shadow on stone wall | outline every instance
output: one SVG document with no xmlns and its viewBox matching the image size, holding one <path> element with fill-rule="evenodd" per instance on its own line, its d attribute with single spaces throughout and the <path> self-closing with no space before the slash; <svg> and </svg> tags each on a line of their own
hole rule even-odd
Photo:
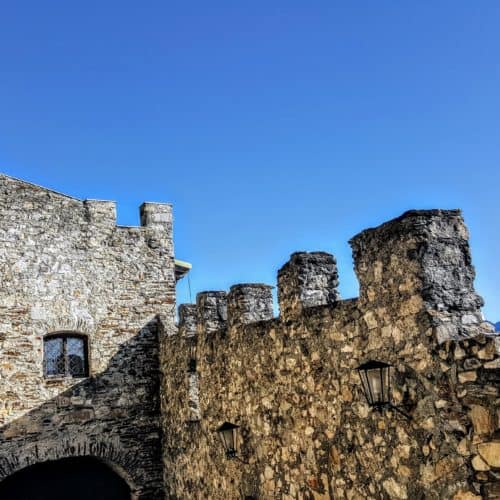
<svg viewBox="0 0 500 500">
<path fill-rule="evenodd" d="M 75 379 L 75 384 L 68 388 L 63 381 L 45 379 L 41 391 L 51 386 L 64 388 L 61 393 L 0 428 L 0 481 L 13 473 L 36 463 L 70 457 L 92 456 L 103 460 L 128 482 L 135 498 L 142 500 L 163 498 L 161 450 L 159 380 L 159 351 L 158 338 L 160 319 L 156 317 L 139 330 L 134 337 L 120 346 L 104 371 L 81 380 Z"/>
</svg>

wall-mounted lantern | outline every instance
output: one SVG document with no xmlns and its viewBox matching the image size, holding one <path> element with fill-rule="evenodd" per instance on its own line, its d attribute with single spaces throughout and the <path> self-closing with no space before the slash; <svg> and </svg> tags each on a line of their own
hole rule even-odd
<svg viewBox="0 0 500 500">
<path fill-rule="evenodd" d="M 238 432 L 239 426 L 229 422 L 225 422 L 216 430 L 219 434 L 224 447 L 225 453 L 227 458 L 232 459 L 237 457 L 238 437 Z"/>
<path fill-rule="evenodd" d="M 226 421 L 219 427 L 216 430 L 220 437 L 224 448 L 226 457 L 229 459 L 235 459 L 244 464 L 248 466 L 249 462 L 243 460 L 238 456 L 239 442 L 239 430 L 240 426 Z"/>
<path fill-rule="evenodd" d="M 410 416 L 391 403 L 391 381 L 390 372 L 392 365 L 379 361 L 371 360 L 361 365 L 357 368 L 362 384 L 363 390 L 369 406 L 381 412 L 385 409 L 393 409 L 400 413 L 411 420 Z"/>
</svg>

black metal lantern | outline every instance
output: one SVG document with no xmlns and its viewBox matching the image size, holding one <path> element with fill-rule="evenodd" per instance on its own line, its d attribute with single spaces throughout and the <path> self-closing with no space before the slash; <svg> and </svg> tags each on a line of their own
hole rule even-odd
<svg viewBox="0 0 500 500">
<path fill-rule="evenodd" d="M 360 377 L 367 402 L 370 406 L 380 410 L 391 405 L 390 371 L 391 365 L 380 361 L 368 361 L 357 368 Z"/>
<path fill-rule="evenodd" d="M 365 396 L 369 405 L 379 411 L 389 408 L 398 412 L 411 421 L 412 417 L 391 403 L 391 382 L 390 371 L 393 366 L 384 362 L 371 360 L 361 365 L 357 368 L 362 384 Z"/>
<path fill-rule="evenodd" d="M 226 453 L 226 457 L 231 459 L 237 457 L 237 452 L 238 442 L 237 437 L 239 426 L 228 422 L 224 422 L 217 430 L 220 436 Z"/>
</svg>

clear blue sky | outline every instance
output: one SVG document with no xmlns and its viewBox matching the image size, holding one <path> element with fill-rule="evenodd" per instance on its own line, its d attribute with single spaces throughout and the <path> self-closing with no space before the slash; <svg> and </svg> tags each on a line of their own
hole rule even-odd
<svg viewBox="0 0 500 500">
<path fill-rule="evenodd" d="M 138 224 L 138 206 L 143 200 L 173 202 L 175 211 L 175 240 L 177 257 L 193 262 L 191 281 L 193 293 L 205 289 L 226 289 L 233 283 L 255 281 L 275 284 L 275 273 L 293 251 L 321 249 L 335 253 L 339 260 L 342 296 L 347 297 L 358 294 L 347 240 L 363 228 L 378 224 L 410 208 L 462 208 L 471 232 L 472 255 L 478 272 L 476 287 L 486 300 L 485 314 L 490 320 L 500 321 L 499 221 L 500 147 L 500 7 L 498 0 L 462 1 L 272 1 L 85 1 L 4 1 L 0 18 L 0 171 L 82 198 L 116 199 L 121 224 Z M 187 282 L 179 286 L 180 301 L 188 299 Z"/>
</svg>

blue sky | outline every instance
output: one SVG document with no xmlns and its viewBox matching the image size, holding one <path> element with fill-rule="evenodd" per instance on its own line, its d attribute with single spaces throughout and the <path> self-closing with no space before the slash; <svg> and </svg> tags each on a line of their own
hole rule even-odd
<svg viewBox="0 0 500 500">
<path fill-rule="evenodd" d="M 294 250 L 327 250 L 338 256 L 343 297 L 355 296 L 358 290 L 347 240 L 362 229 L 379 224 L 411 208 L 462 208 L 470 230 L 473 258 L 477 271 L 476 287 L 486 300 L 485 316 L 500 321 L 499 223 L 500 135 L 500 4 L 497 0 L 397 2 L 393 1 L 258 1 L 248 2 L 94 1 L 78 2 L 20 1 L 3 3 L 0 21 L 0 171 L 79 197 L 117 199 L 119 223 L 138 224 L 138 207 L 143 200 L 173 202 L 175 213 L 176 256 L 194 263 L 190 281 L 193 293 L 206 289 L 226 289 L 233 283 L 257 281 L 275 284 L 275 273 Z M 179 300 L 190 300 L 186 281 L 179 286 Z"/>
</svg>

